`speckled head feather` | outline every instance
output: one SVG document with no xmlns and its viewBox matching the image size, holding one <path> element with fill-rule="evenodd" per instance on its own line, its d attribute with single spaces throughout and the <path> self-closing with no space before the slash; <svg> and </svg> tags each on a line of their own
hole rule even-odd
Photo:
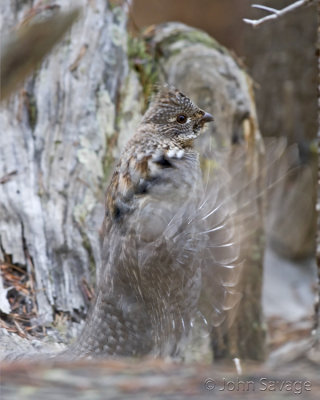
<svg viewBox="0 0 320 400">
<path fill-rule="evenodd" d="M 158 89 L 157 93 L 152 100 L 148 109 L 143 119 L 142 123 L 153 124 L 157 125 L 158 133 L 174 139 L 174 136 L 179 142 L 194 140 L 199 134 L 201 129 L 205 123 L 213 120 L 212 116 L 201 109 L 191 101 L 188 97 L 172 86 L 166 85 Z"/>
</svg>

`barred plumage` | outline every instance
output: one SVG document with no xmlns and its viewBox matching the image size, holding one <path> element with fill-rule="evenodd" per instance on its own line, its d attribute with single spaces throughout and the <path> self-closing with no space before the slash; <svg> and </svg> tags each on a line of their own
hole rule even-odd
<svg viewBox="0 0 320 400">
<path fill-rule="evenodd" d="M 238 277 L 239 249 L 231 216 L 232 208 L 227 200 L 221 201 L 221 196 L 227 196 L 217 173 L 210 185 L 204 185 L 197 152 L 192 145 L 204 123 L 214 120 L 212 116 L 197 107 L 191 100 L 174 88 L 165 86 L 153 100 L 132 140 L 128 143 L 116 167 L 106 194 L 106 214 L 102 231 L 102 264 L 96 299 L 83 331 L 76 343 L 67 352 L 77 356 L 131 356 L 151 354 L 162 356 L 180 356 L 189 340 L 194 320 L 200 316 L 211 327 L 225 320 L 225 314 L 239 300 L 239 294 L 231 290 Z"/>
</svg>

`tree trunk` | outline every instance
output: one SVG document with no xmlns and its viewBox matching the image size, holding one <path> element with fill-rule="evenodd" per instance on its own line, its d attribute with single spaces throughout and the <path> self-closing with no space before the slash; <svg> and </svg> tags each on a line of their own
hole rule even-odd
<svg viewBox="0 0 320 400">
<path fill-rule="evenodd" d="M 1 259 L 23 266 L 27 266 L 29 274 L 34 274 L 38 312 L 43 324 L 54 321 L 56 312 L 63 312 L 75 315 L 86 311 L 88 304 L 84 295 L 84 282 L 91 284 L 94 279 L 95 266 L 99 259 L 98 232 L 103 214 L 103 196 L 106 174 L 112 154 L 108 143 L 119 128 L 117 120 L 118 109 L 129 71 L 126 53 L 126 13 L 122 7 L 111 8 L 110 4 L 104 0 L 89 3 L 83 1 L 83 15 L 72 30 L 47 58 L 35 74 L 27 80 L 23 89 L 9 100 L 1 110 L 0 163 L 0 176 L 16 171 L 15 175 L 0 187 L 0 215 Z M 3 20 L 3 32 L 10 32 L 30 8 L 33 2 L 12 2 L 2 2 L 0 9 Z M 62 9 L 71 8 L 73 1 L 66 1 Z"/>
</svg>

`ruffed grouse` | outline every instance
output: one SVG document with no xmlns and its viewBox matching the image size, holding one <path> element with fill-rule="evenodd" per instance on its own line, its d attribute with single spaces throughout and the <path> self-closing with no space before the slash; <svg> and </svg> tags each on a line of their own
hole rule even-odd
<svg viewBox="0 0 320 400">
<path fill-rule="evenodd" d="M 160 356 L 176 356 L 181 354 L 190 336 L 190 332 L 196 318 L 200 315 L 208 325 L 221 322 L 227 305 L 229 292 L 224 275 L 235 268 L 233 264 L 238 256 L 238 249 L 232 238 L 233 231 L 228 220 L 229 209 L 221 198 L 220 188 L 207 189 L 203 182 L 198 153 L 194 148 L 194 142 L 204 124 L 213 120 L 212 116 L 199 108 L 187 97 L 173 87 L 163 87 L 154 98 L 134 136 L 127 144 L 114 171 L 106 193 L 106 211 L 102 231 L 102 263 L 95 301 L 80 337 L 68 351 L 75 356 L 139 356 L 149 354 Z"/>
</svg>

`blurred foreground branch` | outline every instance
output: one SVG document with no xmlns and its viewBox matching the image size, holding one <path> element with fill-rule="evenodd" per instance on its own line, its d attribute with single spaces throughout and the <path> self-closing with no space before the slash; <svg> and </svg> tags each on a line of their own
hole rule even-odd
<svg viewBox="0 0 320 400">
<path fill-rule="evenodd" d="M 51 50 L 55 44 L 59 41 L 76 20 L 79 14 L 79 10 L 74 10 L 64 14 L 55 14 L 38 22 L 33 22 L 22 24 L 20 28 L 7 39 L 5 43 L 1 42 L 2 51 L 0 63 L 0 102 L 8 97 L 38 65 Z"/>
<path fill-rule="evenodd" d="M 312 1 L 313 0 L 299 0 L 288 6 L 280 10 L 262 5 L 254 4 L 251 7 L 256 8 L 269 12 L 270 14 L 264 17 L 257 20 L 255 20 L 244 18 L 243 21 L 248 24 L 253 25 L 251 26 L 255 27 L 269 20 L 276 19 L 302 6 L 306 5 Z"/>
</svg>

